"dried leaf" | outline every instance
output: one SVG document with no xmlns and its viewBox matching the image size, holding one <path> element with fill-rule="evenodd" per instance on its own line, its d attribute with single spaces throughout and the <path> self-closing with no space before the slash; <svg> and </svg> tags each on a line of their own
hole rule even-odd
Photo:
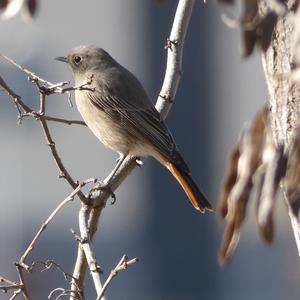
<svg viewBox="0 0 300 300">
<path fill-rule="evenodd" d="M 9 2 L 9 0 L 0 0 L 0 9 L 5 9 L 7 6 Z"/>
<path fill-rule="evenodd" d="M 240 234 L 240 229 L 246 214 L 246 209 L 250 194 L 252 190 L 253 182 L 253 177 L 257 170 L 261 164 L 264 142 L 265 144 L 266 132 L 267 109 L 265 108 L 257 114 L 252 122 L 244 130 L 240 138 L 238 146 L 238 151 L 235 149 L 231 157 L 229 170 L 225 184 L 221 193 L 222 194 L 220 207 L 222 216 L 226 216 L 227 223 L 219 255 L 219 259 L 222 264 L 227 263 L 233 254 L 237 246 Z"/>
<path fill-rule="evenodd" d="M 33 17 L 35 14 L 37 10 L 37 0 L 27 0 L 26 3 L 28 11 L 31 17 Z"/>
<path fill-rule="evenodd" d="M 258 11 L 258 0 L 243 0 L 243 11 L 242 15 L 239 19 L 235 19 L 227 15 L 222 17 L 226 24 L 229 24 L 230 27 L 239 27 L 241 30 L 241 48 L 242 56 L 246 57 L 250 56 L 253 52 L 256 44 L 265 52 L 269 48 L 274 30 L 277 24 L 278 16 L 285 14 L 287 10 L 285 5 L 275 0 L 268 2 L 269 7 L 268 8 L 269 11 L 263 16 L 260 15 Z"/>
<path fill-rule="evenodd" d="M 219 253 L 219 263 L 222 265 L 227 265 L 229 261 L 233 254 L 234 253 L 239 241 L 240 235 L 240 230 L 237 228 L 235 228 L 235 224 L 233 222 L 229 224 L 228 224 L 225 230 L 221 246 Z"/>
<path fill-rule="evenodd" d="M 229 159 L 229 164 L 227 174 L 225 177 L 224 183 L 221 189 L 221 196 L 219 202 L 219 210 L 223 219 L 226 217 L 228 212 L 228 198 L 231 190 L 235 183 L 237 179 L 237 170 L 238 162 L 240 155 L 239 146 L 237 146 L 232 152 Z"/>
<path fill-rule="evenodd" d="M 38 0 L 0 0 L 0 9 L 4 9 L 4 11 L 1 16 L 3 20 L 6 20 L 11 18 L 21 12 L 23 17 L 27 20 L 31 20 L 32 18 L 35 14 L 37 10 L 37 8 Z"/>
<path fill-rule="evenodd" d="M 278 145 L 277 149 L 273 143 L 272 138 L 270 134 L 267 134 L 266 142 L 263 153 L 263 161 L 262 165 L 263 181 L 258 197 L 257 208 L 257 221 L 260 232 L 265 241 L 269 243 L 273 241 L 274 231 L 273 213 L 275 208 L 275 204 L 276 196 L 279 186 L 280 181 L 285 174 L 286 170 L 286 164 L 287 160 L 284 154 L 284 150 L 283 145 Z"/>
<path fill-rule="evenodd" d="M 241 55 L 246 58 L 246 57 L 250 56 L 253 52 L 256 42 L 257 39 L 256 32 L 255 30 L 243 30 L 242 33 L 242 38 L 241 51 Z"/>
<path fill-rule="evenodd" d="M 257 39 L 263 51 L 266 52 L 270 45 L 275 27 L 277 23 L 278 17 L 276 13 L 274 12 L 270 12 L 261 20 L 257 28 L 257 35 L 258 39 Z"/>
<path fill-rule="evenodd" d="M 18 13 L 19 13 L 23 6 L 24 2 L 24 0 L 10 0 L 6 8 L 1 17 L 2 17 L 3 20 L 6 20 L 13 17 Z"/>
</svg>

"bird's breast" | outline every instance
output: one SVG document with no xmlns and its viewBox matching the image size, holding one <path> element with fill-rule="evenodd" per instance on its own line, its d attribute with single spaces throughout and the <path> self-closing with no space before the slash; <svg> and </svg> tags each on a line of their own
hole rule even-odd
<svg viewBox="0 0 300 300">
<path fill-rule="evenodd" d="M 126 155 L 131 153 L 137 141 L 135 137 L 129 134 L 119 121 L 114 120 L 103 110 L 93 104 L 88 97 L 86 91 L 75 90 L 75 99 L 77 107 L 83 119 L 89 128 L 100 141 L 106 146 L 118 152 Z"/>
</svg>

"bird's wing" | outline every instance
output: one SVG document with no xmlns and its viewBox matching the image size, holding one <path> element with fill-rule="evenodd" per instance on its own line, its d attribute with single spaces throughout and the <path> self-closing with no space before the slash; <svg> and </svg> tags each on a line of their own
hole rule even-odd
<svg viewBox="0 0 300 300">
<path fill-rule="evenodd" d="M 88 98 L 97 108 L 103 110 L 116 122 L 120 122 L 121 125 L 133 135 L 143 139 L 150 144 L 154 146 L 161 153 L 168 157 L 172 156 L 172 153 L 176 147 L 173 139 L 169 131 L 160 115 L 153 105 L 144 105 L 144 103 L 139 101 L 134 101 L 137 99 L 130 99 L 130 96 L 125 98 L 118 94 L 109 92 L 107 93 L 100 92 L 94 91 L 96 92 L 88 92 Z"/>
<path fill-rule="evenodd" d="M 158 152 L 171 161 L 187 173 L 189 173 L 188 167 L 179 153 L 173 138 L 163 119 L 149 98 L 143 87 L 136 77 L 131 72 L 119 65 L 118 65 L 102 74 L 103 78 L 99 77 L 95 85 L 97 88 L 93 91 L 87 91 L 89 100 L 99 109 L 103 110 L 111 117 L 114 122 L 119 122 L 124 129 L 132 135 L 145 140 L 148 143 L 156 148 Z"/>
</svg>

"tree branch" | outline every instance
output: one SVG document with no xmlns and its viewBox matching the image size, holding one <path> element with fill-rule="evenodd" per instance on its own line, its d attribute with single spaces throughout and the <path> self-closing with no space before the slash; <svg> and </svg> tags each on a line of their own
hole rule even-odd
<svg viewBox="0 0 300 300">
<path fill-rule="evenodd" d="M 29 266 L 25 264 L 25 261 L 27 257 L 34 248 L 35 245 L 38 239 L 49 224 L 60 210 L 69 202 L 74 200 L 74 198 L 85 185 L 91 182 L 95 183 L 95 179 L 88 179 L 84 181 L 83 181 L 77 185 L 77 187 L 71 192 L 69 196 L 64 199 L 53 211 L 42 225 L 25 251 L 21 257 L 19 263 L 21 266 L 27 270 L 31 270 Z"/>
<path fill-rule="evenodd" d="M 97 298 L 97 300 L 101 300 L 102 296 L 103 297 L 106 290 L 109 285 L 112 281 L 118 274 L 119 272 L 128 268 L 128 266 L 129 266 L 139 261 L 138 260 L 137 258 L 136 258 L 129 260 L 127 256 L 125 255 L 123 255 L 123 256 L 117 265 L 111 272 L 109 276 L 103 285 L 103 287 L 99 294 Z"/>
<path fill-rule="evenodd" d="M 100 271 L 101 273 L 100 267 L 97 263 L 94 253 L 92 249 L 92 244 L 88 226 L 88 220 L 91 208 L 91 207 L 88 206 L 83 204 L 81 210 L 80 208 L 79 217 L 79 223 L 80 233 L 81 237 L 79 241 L 84 252 L 94 283 L 97 294 L 98 295 L 99 295 L 102 289 L 102 285 L 100 277 Z"/>
<path fill-rule="evenodd" d="M 195 0 L 179 0 L 171 32 L 167 49 L 168 49 L 167 66 L 163 85 L 156 104 L 156 108 L 165 119 L 174 101 L 182 71 L 181 68 L 184 42 Z M 100 203 L 100 206 L 91 210 L 89 218 L 89 227 L 91 238 L 93 238 L 96 231 L 98 222 L 103 208 L 103 203 L 105 203 L 110 195 L 107 191 L 100 190 L 98 195 L 93 196 L 93 202 Z M 138 164 L 136 162 L 136 158 L 132 157 L 127 157 L 119 169 L 110 182 L 111 191 L 115 191 L 118 187 Z M 79 245 L 73 277 L 78 278 L 77 284 L 82 288 L 87 267 L 86 261 L 84 258 L 83 250 Z M 76 289 L 75 283 L 71 285 L 71 290 Z M 109 175 L 104 181 L 105 184 L 110 176 Z M 70 299 L 74 300 L 73 295 Z"/>
<path fill-rule="evenodd" d="M 19 65 L 13 60 L 1 54 L 0 55 L 17 67 L 30 76 L 31 80 L 35 82 L 39 88 L 40 96 L 40 112 L 35 111 L 26 105 L 22 100 L 20 96 L 13 92 L 13 91 L 6 83 L 2 77 L 0 77 L 0 85 L 12 99 L 18 111 L 20 121 L 25 116 L 30 116 L 34 118 L 39 121 L 42 127 L 47 143 L 51 150 L 52 155 L 60 172 L 60 177 L 65 178 L 74 190 L 78 186 L 65 167 L 59 155 L 54 142 L 51 135 L 47 122 L 47 118 L 52 118 L 50 117 L 45 117 L 45 97 L 50 93 L 56 93 L 56 88 L 64 84 L 64 82 L 55 85 L 39 77 L 25 68 Z M 79 190 L 78 196 L 83 203 L 89 203 L 89 199 Z M 50 89 L 44 86 L 41 86 L 39 82 L 45 83 L 52 86 Z M 79 87 L 73 89 L 82 88 L 81 87 Z M 85 86 L 87 83 L 84 83 Z"/>
<path fill-rule="evenodd" d="M 44 116 L 45 120 L 50 121 L 61 123 L 63 123 L 69 125 L 75 124 L 78 125 L 86 126 L 86 123 L 84 121 L 74 120 L 70 120 L 59 118 L 48 116 Z"/>
<path fill-rule="evenodd" d="M 180 0 L 178 4 L 172 27 L 171 31 L 170 36 L 167 40 L 167 44 L 165 47 L 168 51 L 167 59 L 167 63 L 165 75 L 163 83 L 156 105 L 156 109 L 159 111 L 163 118 L 166 118 L 167 115 L 172 106 L 178 87 L 180 79 L 182 75 L 182 62 L 183 48 L 186 34 L 187 30 L 190 20 L 195 1 L 185 0 Z"/>
</svg>

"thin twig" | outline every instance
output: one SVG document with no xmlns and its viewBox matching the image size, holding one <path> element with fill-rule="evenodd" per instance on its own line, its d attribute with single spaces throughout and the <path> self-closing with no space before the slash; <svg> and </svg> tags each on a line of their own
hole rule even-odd
<svg viewBox="0 0 300 300">
<path fill-rule="evenodd" d="M 94 77 L 93 73 L 88 80 L 84 82 L 73 87 L 69 87 L 63 88 L 57 86 L 53 89 L 53 93 L 57 93 L 61 94 L 65 93 L 69 93 L 70 91 L 81 90 L 95 91 L 95 88 L 89 86 L 92 84 Z M 53 88 L 53 87 L 54 86 L 50 87 Z"/>
<path fill-rule="evenodd" d="M 63 298 L 64 297 L 72 295 L 76 298 L 75 299 L 83 300 L 83 298 L 81 294 L 76 291 L 68 290 L 67 290 L 63 288 L 56 288 L 49 293 L 48 298 L 48 299 L 52 299 L 50 298 L 54 297 L 54 293 L 55 293 L 59 292 L 58 296 L 55 297 L 55 300 L 58 300 Z"/>
<path fill-rule="evenodd" d="M 76 86 L 72 87 L 65 87 L 65 85 L 69 84 L 69 81 L 65 81 L 54 84 L 36 75 L 36 74 L 17 63 L 16 61 L 10 58 L 5 55 L 0 53 L 0 56 L 10 63 L 17 67 L 19 69 L 27 75 L 31 81 L 35 83 L 41 92 L 42 92 L 46 95 L 55 94 L 62 94 L 67 93 L 71 91 L 78 90 L 93 90 L 95 89 L 89 87 L 91 84 L 93 80 L 93 75 L 85 82 Z M 43 111 L 42 108 L 41 111 Z"/>
<path fill-rule="evenodd" d="M 17 270 L 19 277 L 19 282 L 20 286 L 22 286 L 21 290 L 23 295 L 25 299 L 26 300 L 31 300 L 31 296 L 30 296 L 29 292 L 25 283 L 23 271 L 23 265 L 22 267 L 19 263 L 15 263 L 15 266 Z"/>
<path fill-rule="evenodd" d="M 55 143 L 52 138 L 50 132 L 48 125 L 44 117 L 42 116 L 41 115 L 40 120 L 40 121 L 47 143 L 50 148 L 53 157 L 57 165 L 57 166 L 61 172 L 60 176 L 66 179 L 74 190 L 77 186 L 76 182 L 73 179 L 65 167 L 58 153 L 56 148 Z M 78 191 L 78 195 L 81 201 L 86 204 L 90 204 L 88 198 L 84 196 L 84 194 L 80 191 Z"/>
<path fill-rule="evenodd" d="M 103 287 L 100 293 L 97 298 L 97 300 L 99 300 L 103 297 L 105 292 L 107 288 L 114 278 L 115 277 L 117 276 L 120 271 L 125 270 L 131 265 L 138 262 L 138 258 L 133 258 L 135 259 L 128 260 L 128 256 L 124 255 L 123 256 L 117 265 L 111 272 L 109 276 L 103 285 Z"/>
<path fill-rule="evenodd" d="M 49 260 L 45 261 L 34 261 L 32 264 L 32 268 L 38 264 L 44 265 L 42 266 L 45 268 L 40 271 L 43 272 L 48 270 L 52 268 L 52 266 L 55 266 L 63 275 L 65 280 L 68 281 L 68 278 L 73 278 L 73 276 L 64 270 L 62 266 L 53 260 Z"/>
<path fill-rule="evenodd" d="M 101 273 L 100 267 L 97 263 L 92 247 L 92 244 L 89 232 L 88 225 L 88 220 L 91 207 L 83 204 L 80 210 L 79 215 L 79 225 L 81 238 L 80 243 L 83 249 L 93 280 L 97 294 L 98 295 L 99 295 L 102 289 L 102 285 L 100 277 L 100 271 Z"/>
<path fill-rule="evenodd" d="M 12 285 L 4 285 L 0 286 L 0 290 L 4 292 L 5 293 L 6 293 L 11 290 L 22 289 L 23 287 L 23 286 L 19 284 L 16 284 Z"/>
<path fill-rule="evenodd" d="M 17 283 L 10 280 L 2 276 L 0 276 L 0 283 L 4 283 L 3 282 L 10 285 L 17 285 Z"/>
<path fill-rule="evenodd" d="M 20 109 L 20 106 L 25 112 L 29 112 L 32 111 L 21 99 L 21 97 L 14 92 L 6 83 L 2 77 L 0 75 L 0 85 L 4 90 L 12 99 L 17 107 L 19 114 L 21 115 L 22 113 Z"/>
<path fill-rule="evenodd" d="M 19 262 L 19 264 L 27 270 L 29 270 L 29 266 L 25 265 L 25 260 L 29 254 L 34 248 L 36 242 L 46 228 L 56 215 L 68 202 L 73 201 L 74 198 L 85 185 L 91 182 L 95 182 L 95 179 L 89 179 L 84 181 L 83 181 L 77 185 L 77 187 L 71 192 L 69 196 L 64 199 L 54 210 L 42 225 L 22 256 Z"/>
<path fill-rule="evenodd" d="M 8 279 L 1 276 L 0 277 L 0 291 L 4 292 L 5 293 L 12 291 L 15 291 L 10 299 L 14 299 L 18 294 L 22 292 L 23 286 L 23 285 L 12 281 Z M 2 284 L 5 283 L 5 285 Z"/>
<path fill-rule="evenodd" d="M 9 300 L 11 300 L 15 299 L 18 295 L 22 293 L 22 289 L 19 289 L 15 291 L 12 296 Z"/>
<path fill-rule="evenodd" d="M 45 99 L 46 95 L 45 94 L 40 92 L 40 108 L 39 113 L 43 115 L 45 114 L 46 103 Z"/>
<path fill-rule="evenodd" d="M 49 86 L 53 86 L 54 85 L 50 82 L 45 80 L 38 76 L 34 73 L 30 71 L 24 67 L 15 62 L 14 60 L 10 58 L 5 55 L 0 53 L 0 56 L 10 63 L 17 67 L 19 69 L 27 75 L 28 75 L 31 80 L 34 81 L 38 81 L 43 84 L 45 84 Z"/>
<path fill-rule="evenodd" d="M 29 107 L 22 101 L 20 96 L 13 92 L 11 88 L 6 84 L 2 77 L 0 77 L 0 84 L 7 93 L 12 99 L 14 103 L 18 109 L 20 119 L 26 116 L 30 116 L 34 118 L 39 121 L 40 121 L 47 143 L 51 150 L 54 159 L 60 171 L 62 177 L 64 177 L 74 190 L 77 186 L 76 182 L 74 181 L 62 162 L 62 161 L 58 153 L 54 142 L 51 136 L 49 128 L 46 120 L 52 117 L 47 116 L 47 118 L 43 115 L 43 111 L 41 112 L 37 112 L 33 110 Z M 45 104 L 43 103 L 45 100 L 45 94 L 40 90 L 40 107 L 42 111 L 45 107 Z M 88 200 L 80 190 L 77 194 L 82 202 L 86 203 L 90 202 Z M 33 73 L 22 67 L 13 61 L 14 60 L 9 59 L 10 63 L 11 62 L 22 70 L 27 70 L 23 72 Z M 48 81 L 42 80 L 43 83 Z"/>
<path fill-rule="evenodd" d="M 44 119 L 48 121 L 50 121 L 62 123 L 69 125 L 75 124 L 78 125 L 86 126 L 86 123 L 84 121 L 74 120 L 70 120 L 59 118 L 48 116 L 44 116 Z"/>
</svg>

